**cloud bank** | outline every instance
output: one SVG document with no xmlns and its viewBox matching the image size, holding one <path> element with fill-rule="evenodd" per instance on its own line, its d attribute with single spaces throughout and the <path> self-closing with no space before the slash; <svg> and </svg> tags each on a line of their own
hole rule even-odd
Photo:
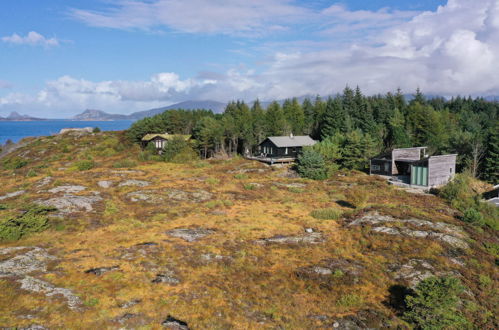
<svg viewBox="0 0 499 330">
<path fill-rule="evenodd" d="M 111 81 L 93 82 L 66 76 L 50 82 L 35 96 L 12 93 L 0 99 L 0 111 L 22 105 L 39 109 L 59 109 L 74 113 L 88 107 L 126 113 L 190 99 L 212 99 L 222 101 L 237 99 L 253 100 L 257 98 L 268 100 L 311 94 L 329 95 L 339 92 L 347 85 L 358 86 L 367 94 L 383 93 L 400 88 L 407 93 L 413 93 L 418 86 L 426 93 L 448 96 L 459 95 L 499 95 L 499 2 L 495 0 L 449 0 L 447 4 L 431 12 L 414 13 L 390 11 L 386 9 L 375 11 L 351 11 L 337 4 L 318 12 L 306 13 L 330 18 L 315 32 L 320 38 L 320 46 L 309 46 L 305 43 L 290 42 L 290 47 L 280 47 L 281 50 L 266 54 L 265 63 L 259 71 L 229 68 L 224 72 L 203 72 L 194 77 L 180 77 L 175 73 L 159 73 L 145 81 Z M 165 0 L 144 2 L 134 1 L 119 2 L 123 6 L 105 13 L 96 13 L 91 22 L 109 27 L 132 6 L 139 6 L 138 13 L 148 13 L 143 15 L 137 14 L 137 22 L 126 22 L 127 26 L 112 26 L 116 28 L 150 26 L 144 17 L 150 17 L 150 6 L 185 6 L 178 2 Z M 193 33 L 203 28 L 216 33 L 254 31 L 267 26 L 275 26 L 275 22 L 268 24 L 266 14 L 251 12 L 259 18 L 249 23 L 243 18 L 239 21 L 207 26 L 193 18 L 182 23 L 167 23 Z M 256 1 L 253 5 L 235 1 L 227 10 L 248 9 L 248 6 L 276 6 L 293 15 L 301 9 L 286 1 Z M 350 28 L 355 35 L 340 47 L 333 40 L 337 34 Z M 358 37 L 354 33 L 366 30 L 378 32 Z M 212 4 L 222 2 L 209 2 L 215 16 L 221 9 Z M 167 9 L 159 11 L 152 22 L 159 20 L 158 15 L 168 13 Z M 202 3 L 184 1 L 191 4 Z"/>
<path fill-rule="evenodd" d="M 12 44 L 21 45 L 39 46 L 48 47 L 59 46 L 59 41 L 55 38 L 47 38 L 35 31 L 30 31 L 25 37 L 21 36 L 14 32 L 11 36 L 7 36 L 0 38 L 3 42 Z"/>
</svg>

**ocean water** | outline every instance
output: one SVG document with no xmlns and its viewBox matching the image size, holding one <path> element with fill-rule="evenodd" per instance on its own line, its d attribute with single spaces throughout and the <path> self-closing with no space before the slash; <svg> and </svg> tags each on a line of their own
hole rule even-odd
<svg viewBox="0 0 499 330">
<path fill-rule="evenodd" d="M 43 121 L 0 121 L 0 145 L 5 143 L 9 139 L 16 143 L 24 137 L 30 137 L 47 136 L 59 133 L 62 128 L 73 128 L 94 127 L 98 127 L 103 131 L 125 130 L 129 128 L 133 122 L 132 120 L 106 121 L 79 121 L 57 120 L 47 120 Z"/>
</svg>

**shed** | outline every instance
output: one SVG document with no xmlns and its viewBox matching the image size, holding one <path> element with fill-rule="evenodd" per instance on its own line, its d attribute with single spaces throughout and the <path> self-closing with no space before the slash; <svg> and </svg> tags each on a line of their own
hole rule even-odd
<svg viewBox="0 0 499 330">
<path fill-rule="evenodd" d="M 260 157 L 273 158 L 286 158 L 295 159 L 301 151 L 303 147 L 308 146 L 314 145 L 317 141 L 313 140 L 310 136 L 296 136 L 292 135 L 286 136 L 276 136 L 268 137 L 263 141 L 259 144 L 257 152 Z"/>
<path fill-rule="evenodd" d="M 370 174 L 395 177 L 399 181 L 415 186 L 428 187 L 434 187 L 443 185 L 450 181 L 455 174 L 456 162 L 456 154 L 429 156 L 426 153 L 426 147 L 415 147 L 411 148 L 405 148 L 393 149 L 391 152 L 380 155 L 370 160 Z"/>
<path fill-rule="evenodd" d="M 149 143 L 153 142 L 156 148 L 156 149 L 161 150 L 165 147 L 167 142 L 176 138 L 181 138 L 187 141 L 192 137 L 190 135 L 172 134 L 165 133 L 163 134 L 146 134 L 142 139 L 142 143 L 143 147 L 146 147 Z"/>
</svg>

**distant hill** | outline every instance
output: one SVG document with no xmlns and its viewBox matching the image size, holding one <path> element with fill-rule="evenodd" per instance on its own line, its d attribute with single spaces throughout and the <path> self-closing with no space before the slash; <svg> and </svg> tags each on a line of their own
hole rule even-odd
<svg viewBox="0 0 499 330">
<path fill-rule="evenodd" d="M 114 120 L 138 120 L 146 117 L 150 117 L 168 110 L 177 109 L 191 110 L 200 109 L 206 109 L 211 110 L 215 113 L 221 113 L 224 111 L 226 104 L 221 102 L 206 100 L 204 101 L 185 101 L 164 107 L 151 109 L 143 111 L 135 112 L 129 115 L 111 114 L 100 110 L 88 109 L 81 113 L 71 118 L 73 120 L 97 121 Z"/>
<path fill-rule="evenodd" d="M 45 119 L 34 117 L 33 117 L 26 115 L 22 115 L 17 112 L 13 111 L 15 112 L 11 112 L 6 118 L 0 116 L 0 121 L 34 121 L 45 120 Z"/>
<path fill-rule="evenodd" d="M 111 114 L 105 112 L 100 110 L 88 109 L 84 111 L 84 112 L 73 117 L 72 120 L 91 121 L 95 121 L 116 120 L 122 120 L 129 119 L 127 115 Z"/>
</svg>

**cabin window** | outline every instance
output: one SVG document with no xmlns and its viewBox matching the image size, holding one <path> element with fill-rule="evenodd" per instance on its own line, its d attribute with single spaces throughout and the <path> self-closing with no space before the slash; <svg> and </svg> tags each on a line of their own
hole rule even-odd
<svg viewBox="0 0 499 330">
<path fill-rule="evenodd" d="M 380 166 L 378 165 L 372 165 L 372 170 L 375 171 L 380 171 Z"/>
<path fill-rule="evenodd" d="M 453 171 L 452 168 L 450 168 L 450 172 L 452 175 Z"/>
<path fill-rule="evenodd" d="M 288 155 L 288 147 L 286 147 L 285 150 L 285 155 Z"/>
<path fill-rule="evenodd" d="M 384 165 L 384 171 L 387 172 L 389 171 L 389 165 L 390 164 L 386 163 Z"/>
<path fill-rule="evenodd" d="M 273 153 L 273 149 L 271 146 L 270 149 L 269 153 L 272 154 Z"/>
<path fill-rule="evenodd" d="M 163 141 L 161 140 L 156 140 L 155 142 L 157 150 L 158 149 L 162 149 L 163 147 Z"/>
</svg>

